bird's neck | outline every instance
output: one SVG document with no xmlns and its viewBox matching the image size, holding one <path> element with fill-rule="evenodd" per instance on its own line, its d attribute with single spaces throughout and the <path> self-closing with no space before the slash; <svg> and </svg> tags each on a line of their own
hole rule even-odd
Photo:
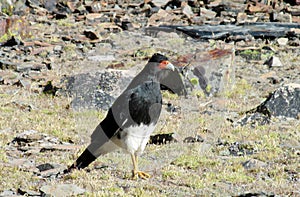
<svg viewBox="0 0 300 197">
<path fill-rule="evenodd" d="M 158 78 L 157 80 L 158 75 L 157 77 L 157 72 L 155 72 L 151 70 L 145 70 L 141 72 L 131 81 L 131 82 L 126 89 L 128 90 L 129 89 L 134 88 L 143 83 L 147 81 L 150 81 L 159 83 Z"/>
</svg>

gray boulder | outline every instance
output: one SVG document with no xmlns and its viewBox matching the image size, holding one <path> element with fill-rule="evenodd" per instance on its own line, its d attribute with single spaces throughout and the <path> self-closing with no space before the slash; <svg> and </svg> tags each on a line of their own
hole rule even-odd
<svg viewBox="0 0 300 197">
<path fill-rule="evenodd" d="M 291 83 L 293 84 L 288 84 L 281 87 L 275 91 L 271 94 L 269 96 L 265 101 L 256 108 L 256 111 L 268 116 L 293 118 L 299 118 L 300 112 L 300 84 Z"/>
<path fill-rule="evenodd" d="M 281 118 L 285 119 L 286 118 L 300 119 L 300 84 L 291 83 L 283 86 L 279 88 L 269 95 L 265 101 L 255 108 L 246 112 L 246 115 L 235 123 L 235 126 L 239 125 L 243 126 L 249 124 L 253 126 L 260 125 L 269 124 L 271 117 Z"/>
</svg>

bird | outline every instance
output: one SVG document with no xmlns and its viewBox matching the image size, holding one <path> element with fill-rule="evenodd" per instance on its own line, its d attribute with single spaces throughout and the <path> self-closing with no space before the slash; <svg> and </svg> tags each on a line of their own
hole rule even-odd
<svg viewBox="0 0 300 197">
<path fill-rule="evenodd" d="M 109 109 L 106 116 L 94 130 L 91 136 L 91 142 L 83 152 L 77 159 L 65 172 L 66 173 L 70 172 L 75 169 L 82 169 L 86 167 L 100 156 L 121 148 L 130 154 L 133 166 L 132 175 L 133 179 L 139 178 L 146 179 L 152 177 L 147 173 L 139 170 L 138 163 L 138 158 L 143 152 L 150 137 L 154 130 L 160 115 L 162 107 L 161 83 L 167 75 L 163 70 L 174 70 L 175 68 L 173 64 L 169 61 L 167 57 L 159 53 L 155 53 L 142 70 L 130 83 L 127 87 L 115 101 Z"/>
</svg>

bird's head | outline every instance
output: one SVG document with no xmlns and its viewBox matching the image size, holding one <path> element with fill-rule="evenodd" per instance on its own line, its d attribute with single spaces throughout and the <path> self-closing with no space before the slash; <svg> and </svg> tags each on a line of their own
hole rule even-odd
<svg viewBox="0 0 300 197">
<path fill-rule="evenodd" d="M 167 57 L 161 54 L 157 53 L 155 53 L 149 60 L 142 73 L 147 73 L 148 77 L 149 80 L 149 75 L 153 80 L 153 76 L 154 76 L 156 81 L 160 83 L 160 86 L 162 90 L 168 90 L 172 92 L 173 93 L 180 95 L 185 95 L 186 93 L 185 87 L 183 83 L 182 79 L 177 67 L 175 68 L 173 64 L 169 62 Z M 152 74 L 148 75 L 150 72 Z"/>
<path fill-rule="evenodd" d="M 155 53 L 150 59 L 148 63 L 148 66 L 155 71 L 159 71 L 168 69 L 169 70 L 173 70 L 173 72 L 175 68 L 173 64 L 169 62 L 167 57 L 161 54 L 157 53 Z"/>
</svg>

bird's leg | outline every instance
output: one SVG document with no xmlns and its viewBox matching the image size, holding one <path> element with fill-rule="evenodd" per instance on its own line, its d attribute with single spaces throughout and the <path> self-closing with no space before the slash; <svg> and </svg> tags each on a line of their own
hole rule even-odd
<svg viewBox="0 0 300 197">
<path fill-rule="evenodd" d="M 137 155 L 133 154 L 131 154 L 132 161 L 133 163 L 132 178 L 132 179 L 136 179 L 138 177 L 144 179 L 150 178 L 151 176 L 149 174 L 138 170 L 138 159 Z"/>
</svg>

